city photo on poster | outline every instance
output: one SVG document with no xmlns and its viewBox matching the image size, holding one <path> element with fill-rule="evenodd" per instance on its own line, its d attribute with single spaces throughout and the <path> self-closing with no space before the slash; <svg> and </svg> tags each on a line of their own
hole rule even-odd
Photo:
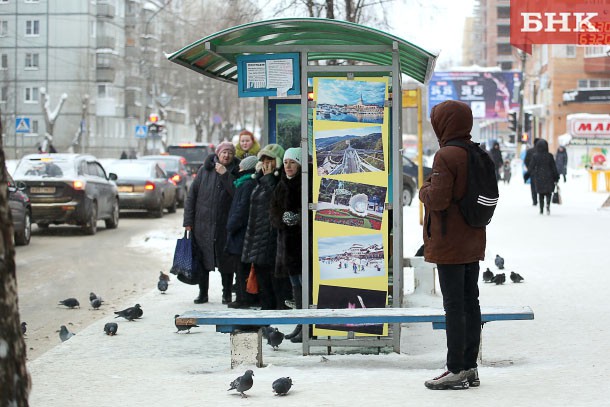
<svg viewBox="0 0 610 407">
<path fill-rule="evenodd" d="M 381 126 L 373 126 L 369 127 L 350 128 L 333 130 L 315 131 L 314 134 L 318 175 L 330 175 L 369 172 L 377 172 L 385 170 L 382 133 Z"/>
<path fill-rule="evenodd" d="M 276 104 L 276 142 L 286 149 L 294 147 L 300 147 L 301 137 L 301 104 Z"/>
<path fill-rule="evenodd" d="M 359 288 L 341 287 L 326 285 L 320 285 L 319 289 L 317 309 L 334 309 L 365 308 L 384 308 L 386 304 L 387 291 L 384 291 L 363 289 Z M 316 324 L 315 329 L 322 329 L 378 335 L 383 335 L 383 324 L 347 324 L 343 325 L 323 324 Z"/>
<path fill-rule="evenodd" d="M 384 113 L 386 82 L 353 80 L 341 80 L 329 78 L 318 78 L 316 113 L 316 120 L 322 120 L 352 122 L 367 123 L 383 123 L 384 117 Z"/>
<path fill-rule="evenodd" d="M 350 279 L 355 278 L 384 276 L 385 272 L 383 242 L 381 234 L 369 235 L 341 236 L 326 238 L 318 238 L 318 259 L 320 275 L 320 280 Z"/>
<path fill-rule="evenodd" d="M 381 230 L 383 212 L 387 189 L 385 187 L 325 178 L 321 179 L 315 220 L 329 223 L 377 230 Z"/>
</svg>

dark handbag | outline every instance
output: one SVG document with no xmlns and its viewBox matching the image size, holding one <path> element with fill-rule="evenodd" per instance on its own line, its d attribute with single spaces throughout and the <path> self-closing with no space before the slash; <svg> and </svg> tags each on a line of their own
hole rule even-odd
<svg viewBox="0 0 610 407">
<path fill-rule="evenodd" d="M 559 185 L 557 185 L 555 190 L 552 194 L 552 198 L 551 200 L 553 204 L 557 204 L 561 205 L 562 203 L 562 198 L 560 193 L 560 189 Z"/>
<path fill-rule="evenodd" d="M 530 175 L 529 171 L 526 171 L 523 175 L 524 183 L 528 183 L 526 182 L 530 179 Z"/>
<path fill-rule="evenodd" d="M 184 237 L 177 240 L 174 254 L 173 263 L 170 273 L 175 274 L 178 280 L 186 284 L 194 285 L 199 283 L 199 278 L 196 266 L 197 263 L 193 256 L 193 242 L 188 231 L 185 231 Z"/>
</svg>

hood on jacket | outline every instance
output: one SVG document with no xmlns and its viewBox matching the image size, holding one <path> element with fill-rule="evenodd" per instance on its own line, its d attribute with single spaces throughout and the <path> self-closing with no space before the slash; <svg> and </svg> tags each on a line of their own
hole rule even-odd
<svg viewBox="0 0 610 407">
<path fill-rule="evenodd" d="M 447 100 L 433 107 L 430 115 L 431 123 L 441 147 L 450 140 L 461 139 L 471 140 L 470 134 L 473 124 L 473 118 L 471 108 L 465 103 L 452 100 Z"/>
<path fill-rule="evenodd" d="M 541 139 L 534 145 L 535 152 L 540 153 L 548 153 L 548 143 L 546 140 L 542 139 Z"/>
</svg>

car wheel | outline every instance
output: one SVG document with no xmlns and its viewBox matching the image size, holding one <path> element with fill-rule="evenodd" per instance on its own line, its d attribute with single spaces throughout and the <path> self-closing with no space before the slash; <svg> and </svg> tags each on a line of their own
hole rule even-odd
<svg viewBox="0 0 610 407">
<path fill-rule="evenodd" d="M 175 195 L 173 201 L 172 199 L 172 203 L 168 208 L 168 213 L 176 213 L 177 209 L 177 198 Z"/>
<path fill-rule="evenodd" d="M 178 203 L 178 207 L 183 208 L 184 208 L 187 195 L 187 190 L 185 187 L 182 194 L 182 198 Z"/>
<path fill-rule="evenodd" d="M 404 186 L 402 195 L 403 199 L 403 206 L 410 206 L 412 201 L 413 195 L 412 191 L 407 187 L 405 187 Z"/>
<path fill-rule="evenodd" d="M 88 214 L 88 219 L 83 227 L 83 230 L 86 235 L 92 235 L 96 234 L 97 230 L 97 204 L 94 200 L 90 205 L 90 208 Z"/>
<path fill-rule="evenodd" d="M 163 217 L 164 211 L 164 197 L 162 196 L 159 201 L 156 208 L 151 210 L 150 211 L 150 215 L 154 218 L 159 218 Z"/>
<path fill-rule="evenodd" d="M 28 210 L 26 210 L 24 218 L 24 226 L 23 230 L 19 232 L 15 232 L 15 244 L 21 246 L 28 245 L 30 241 L 31 235 L 31 216 Z"/>
<path fill-rule="evenodd" d="M 107 229 L 114 229 L 118 227 L 119 219 L 119 205 L 118 200 L 115 200 L 112 207 L 111 212 L 111 216 L 110 218 L 105 220 L 105 224 Z"/>
</svg>

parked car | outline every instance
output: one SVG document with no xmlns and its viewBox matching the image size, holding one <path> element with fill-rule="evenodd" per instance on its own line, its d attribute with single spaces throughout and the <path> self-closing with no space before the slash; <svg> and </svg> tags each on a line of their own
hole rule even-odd
<svg viewBox="0 0 610 407">
<path fill-rule="evenodd" d="M 94 156 L 78 154 L 30 154 L 21 159 L 15 170 L 14 177 L 15 181 L 22 181 L 27 186 L 26 191 L 31 200 L 32 212 L 32 222 L 36 223 L 40 228 L 47 228 L 51 224 L 70 224 L 80 226 L 86 234 L 91 235 L 97 233 L 97 220 L 104 220 L 107 229 L 113 229 L 118 227 L 119 217 L 119 197 L 114 174 L 107 174 L 104 169 Z"/>
<path fill-rule="evenodd" d="M 204 162 L 205 159 L 209 154 L 214 152 L 214 147 L 212 144 L 202 143 L 183 143 L 175 145 L 171 145 L 166 148 L 169 155 L 174 155 L 184 157 L 186 161 L 186 167 L 191 174 L 196 175 L 200 167 Z"/>
<path fill-rule="evenodd" d="M 403 191 L 402 195 L 403 199 L 403 206 L 410 206 L 415 195 L 417 191 L 417 188 L 415 182 L 411 176 L 403 172 Z"/>
<path fill-rule="evenodd" d="M 14 232 L 14 237 L 15 245 L 28 245 L 31 237 L 31 222 L 32 212 L 31 203 L 29 198 L 25 191 L 27 187 L 22 181 L 15 182 L 9 173 L 8 176 L 8 197 L 11 213 Z"/>
<path fill-rule="evenodd" d="M 413 180 L 416 186 L 419 187 L 418 182 L 418 165 L 410 159 L 404 155 L 402 156 L 403 168 L 403 172 L 409 175 Z M 425 180 L 433 170 L 425 165 L 423 167 L 423 176 Z"/>
<path fill-rule="evenodd" d="M 139 159 L 156 161 L 155 162 L 165 171 L 168 176 L 177 186 L 177 199 L 178 207 L 184 207 L 185 202 L 188 190 L 192 182 L 192 175 L 187 171 L 186 164 L 186 160 L 184 157 L 171 155 L 151 155 L 149 156 L 143 156 Z"/>
<path fill-rule="evenodd" d="M 124 159 L 122 160 L 115 160 L 106 164 L 110 171 L 118 176 L 116 182 L 118 187 L 119 195 L 120 209 L 123 210 L 129 209 L 146 210 L 154 217 L 162 217 L 167 207 L 169 213 L 175 213 L 177 206 L 176 185 L 159 166 L 155 161 L 135 159 Z"/>
</svg>

